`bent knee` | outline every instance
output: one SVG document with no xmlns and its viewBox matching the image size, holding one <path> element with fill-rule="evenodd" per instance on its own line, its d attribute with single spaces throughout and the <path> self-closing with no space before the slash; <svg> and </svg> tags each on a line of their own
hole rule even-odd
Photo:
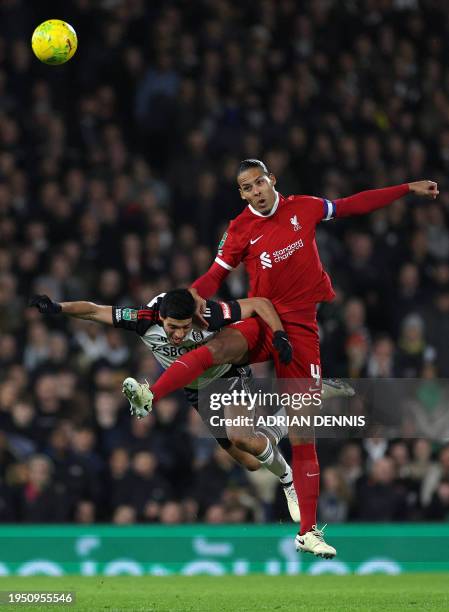
<svg viewBox="0 0 449 612">
<path fill-rule="evenodd" d="M 259 463 L 254 457 L 254 460 L 252 459 L 245 462 L 245 468 L 249 471 L 254 472 L 260 469 L 261 465 L 260 461 Z"/>
<path fill-rule="evenodd" d="M 261 465 L 260 461 L 252 454 L 245 451 L 232 444 L 228 450 L 229 454 L 242 466 L 249 471 L 256 471 L 260 469 Z M 229 441 L 232 442 L 230 438 L 229 437 Z"/>
<path fill-rule="evenodd" d="M 231 443 L 238 449 L 244 451 L 248 451 L 249 449 L 248 439 L 240 434 L 236 433 L 236 434 L 231 433 L 229 434 L 228 432 L 228 437 Z"/>
<path fill-rule="evenodd" d="M 220 365 L 226 363 L 226 347 L 225 342 L 221 339 L 217 337 L 210 342 L 206 344 L 212 354 L 213 360 L 214 365 Z"/>
</svg>

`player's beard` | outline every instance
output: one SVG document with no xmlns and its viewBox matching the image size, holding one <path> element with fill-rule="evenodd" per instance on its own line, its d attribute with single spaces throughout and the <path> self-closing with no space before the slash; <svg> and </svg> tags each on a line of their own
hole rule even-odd
<svg viewBox="0 0 449 612">
<path fill-rule="evenodd" d="M 256 205 L 257 206 L 253 206 L 257 211 L 264 215 L 266 215 L 270 213 L 274 205 L 274 201 L 270 206 L 267 202 L 267 199 L 264 198 L 262 203 L 259 199 Z"/>
</svg>

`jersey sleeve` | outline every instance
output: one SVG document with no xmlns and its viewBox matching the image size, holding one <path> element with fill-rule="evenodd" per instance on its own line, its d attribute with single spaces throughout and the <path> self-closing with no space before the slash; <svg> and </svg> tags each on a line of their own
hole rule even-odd
<svg viewBox="0 0 449 612">
<path fill-rule="evenodd" d="M 126 308 L 112 307 L 113 326 L 135 332 L 142 337 L 151 326 L 159 323 L 159 309 L 156 303 L 153 307 L 145 306 L 138 308 Z"/>
<path fill-rule="evenodd" d="M 309 218 L 316 224 L 320 223 L 322 221 L 328 221 L 336 217 L 336 203 L 328 199 L 320 197 L 310 196 L 289 196 L 295 199 L 297 204 L 302 208 L 308 211 Z M 295 218 L 291 219 L 293 224 Z"/>
<path fill-rule="evenodd" d="M 230 301 L 226 302 L 220 301 L 206 300 L 206 309 L 203 316 L 208 323 L 209 324 L 208 331 L 215 331 L 226 325 L 233 323 L 241 319 L 241 309 L 240 304 L 236 301 Z"/>
<path fill-rule="evenodd" d="M 226 270 L 230 271 L 239 265 L 243 257 L 243 247 L 240 235 L 237 231 L 234 222 L 231 223 L 223 235 L 218 246 L 217 256 L 214 261 Z"/>
<path fill-rule="evenodd" d="M 323 213 L 322 221 L 328 221 L 332 219 L 336 218 L 336 204 L 335 202 L 325 198 L 322 198 L 321 201 L 322 201 Z"/>
<path fill-rule="evenodd" d="M 357 193 L 351 196 L 337 199 L 333 204 L 335 205 L 335 213 L 337 217 L 345 217 L 355 215 L 367 214 L 378 209 L 391 204 L 396 200 L 408 194 L 410 190 L 409 184 L 405 183 L 398 185 L 379 189 L 369 190 Z"/>
<path fill-rule="evenodd" d="M 322 221 L 328 221 L 336 217 L 336 207 L 334 202 L 325 198 L 311 196 L 307 196 L 307 206 L 311 208 L 313 217 L 316 224 L 320 223 Z"/>
</svg>

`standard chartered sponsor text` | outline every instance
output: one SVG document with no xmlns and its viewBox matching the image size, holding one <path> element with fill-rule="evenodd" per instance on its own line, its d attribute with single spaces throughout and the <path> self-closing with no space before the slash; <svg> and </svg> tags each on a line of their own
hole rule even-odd
<svg viewBox="0 0 449 612">
<path fill-rule="evenodd" d="M 282 249 L 273 252 L 273 257 L 275 263 L 288 258 L 293 252 L 304 246 L 302 239 L 297 240 L 286 247 Z"/>
</svg>

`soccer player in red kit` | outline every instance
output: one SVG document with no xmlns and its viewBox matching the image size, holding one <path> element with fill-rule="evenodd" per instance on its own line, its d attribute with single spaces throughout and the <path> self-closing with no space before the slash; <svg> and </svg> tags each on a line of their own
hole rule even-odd
<svg viewBox="0 0 449 612">
<path fill-rule="evenodd" d="M 387 205 L 409 193 L 435 199 L 438 194 L 437 183 L 430 181 L 421 181 L 380 189 L 367 191 L 333 201 L 318 197 L 295 195 L 284 197 L 275 190 L 276 179 L 261 160 L 249 159 L 241 162 L 237 177 L 241 197 L 248 205 L 230 224 L 220 243 L 217 257 L 209 270 L 192 285 L 200 298 L 207 298 L 214 294 L 231 270 L 243 262 L 249 275 L 250 287 L 248 295 L 269 298 L 278 312 L 293 349 L 293 361 L 288 365 L 282 364 L 272 346 L 272 333 L 258 317 L 234 324 L 239 333 L 244 336 L 249 350 L 250 364 L 273 359 L 278 379 L 310 379 L 321 385 L 320 351 L 316 311 L 319 302 L 332 300 L 335 294 L 329 277 L 323 268 L 316 245 L 315 234 L 317 224 L 334 218 L 365 214 Z M 301 529 L 295 541 L 298 550 L 329 558 L 335 556 L 336 550 L 324 541 L 323 534 L 316 526 L 316 513 L 319 491 L 319 467 L 313 438 L 304 438 L 296 431 L 290 430 L 289 436 L 292 447 L 292 463 L 294 484 L 299 498 L 301 517 Z M 196 376 L 215 363 L 211 351 L 205 345 L 176 361 L 151 388 L 155 401 L 185 383 L 182 377 Z"/>
</svg>

